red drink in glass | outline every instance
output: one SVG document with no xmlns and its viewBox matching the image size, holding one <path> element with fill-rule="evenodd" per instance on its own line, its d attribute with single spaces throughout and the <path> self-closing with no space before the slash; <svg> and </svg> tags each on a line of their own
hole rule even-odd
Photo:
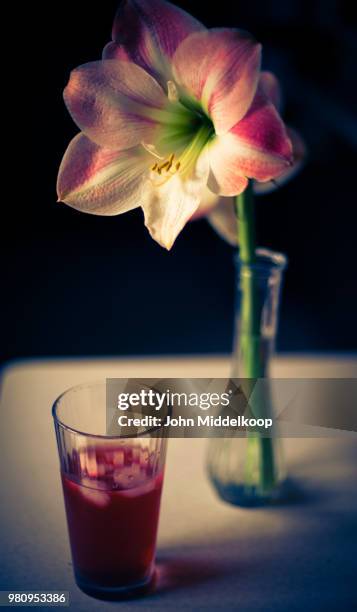
<svg viewBox="0 0 357 612">
<path fill-rule="evenodd" d="M 162 425 L 146 428 L 115 427 L 118 391 L 115 386 L 113 400 L 108 400 L 108 384 L 104 381 L 80 385 L 68 390 L 57 399 L 52 409 L 57 442 L 75 579 L 79 587 L 88 594 L 102 599 L 119 600 L 149 591 L 153 583 L 156 542 L 163 477 L 166 455 L 167 439 Z M 132 379 L 130 388 L 143 389 L 143 382 Z M 135 413 L 138 417 L 147 415 L 139 405 Z M 124 378 L 122 384 L 125 392 L 129 383 Z M 114 403 L 114 413 L 111 407 Z"/>
<path fill-rule="evenodd" d="M 62 480 L 74 568 L 77 580 L 83 589 L 95 590 L 96 585 L 117 590 L 122 586 L 127 590 L 132 585 L 136 587 L 141 584 L 146 584 L 152 575 L 154 562 L 161 493 L 163 480 L 163 471 L 157 473 L 154 465 L 156 458 L 154 454 L 150 458 L 148 450 L 135 446 L 122 445 L 115 448 L 100 447 L 86 448 L 73 456 L 74 462 L 80 464 L 81 481 L 62 473 Z"/>
</svg>

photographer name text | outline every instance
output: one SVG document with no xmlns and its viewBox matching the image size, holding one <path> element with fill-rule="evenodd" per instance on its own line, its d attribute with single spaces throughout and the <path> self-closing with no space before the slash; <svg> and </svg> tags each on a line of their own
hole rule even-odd
<svg viewBox="0 0 357 612">
<path fill-rule="evenodd" d="M 118 425 L 121 427 L 138 427 L 142 428 L 163 427 L 222 427 L 247 429 L 254 428 L 270 429 L 273 424 L 273 419 L 269 418 L 255 418 L 238 415 L 237 417 L 204 415 L 206 416 L 197 415 L 196 418 L 179 416 L 177 417 L 166 416 L 164 419 L 160 417 L 148 415 L 140 417 L 131 417 L 127 415 L 120 415 L 118 418 Z"/>
</svg>

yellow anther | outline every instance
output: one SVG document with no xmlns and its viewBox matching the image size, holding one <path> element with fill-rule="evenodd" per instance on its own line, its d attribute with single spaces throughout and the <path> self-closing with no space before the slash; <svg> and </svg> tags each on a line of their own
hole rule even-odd
<svg viewBox="0 0 357 612">
<path fill-rule="evenodd" d="M 170 171 L 173 164 L 173 162 L 175 155 L 176 154 L 172 153 L 169 158 L 168 162 L 167 171 Z"/>
<path fill-rule="evenodd" d="M 164 173 L 165 175 L 165 180 L 159 185 L 163 184 L 180 169 L 181 165 L 181 161 L 174 164 L 175 157 L 175 153 L 172 153 L 167 160 L 162 163 L 155 163 L 151 168 L 152 171 L 156 173 L 160 176 Z"/>
<path fill-rule="evenodd" d="M 171 162 L 168 161 L 164 162 L 164 163 L 159 166 L 161 167 L 159 167 L 161 171 L 165 169 L 165 168 L 169 169 L 168 168 L 170 164 L 170 163 Z"/>
</svg>

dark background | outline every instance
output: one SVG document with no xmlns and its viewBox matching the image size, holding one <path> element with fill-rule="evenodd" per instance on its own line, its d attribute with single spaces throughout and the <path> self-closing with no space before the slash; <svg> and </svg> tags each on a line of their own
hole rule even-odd
<svg viewBox="0 0 357 612">
<path fill-rule="evenodd" d="M 2 230 L 3 291 L 2 306 L 2 359 L 50 355 L 98 355 L 227 352 L 231 348 L 234 288 L 233 249 L 220 240 L 204 220 L 189 224 L 179 238 L 172 252 L 167 253 L 149 238 L 140 209 L 122 216 L 107 218 L 84 215 L 56 202 L 55 185 L 57 169 L 68 142 L 77 131 L 62 101 L 62 90 L 73 67 L 100 57 L 102 48 L 109 39 L 117 2 L 92 3 L 82 0 L 63 0 L 21 12 L 21 20 L 27 30 L 29 46 L 22 48 L 22 58 L 28 69 L 29 84 L 22 94 L 26 106 L 32 105 L 31 134 L 19 122 L 27 143 L 24 162 L 31 175 L 25 197 L 13 201 Z M 210 26 L 237 26 L 252 31 L 264 46 L 264 66 L 277 74 L 285 88 L 285 119 L 303 134 L 309 148 L 308 164 L 299 177 L 278 191 L 258 199 L 258 231 L 260 244 L 287 253 L 290 261 L 284 289 L 278 349 L 285 351 L 353 351 L 357 349 L 356 226 L 357 221 L 355 188 L 357 133 L 352 83 L 357 58 L 355 25 L 348 3 L 329 0 L 252 0 L 233 3 L 223 0 L 209 8 L 194 2 L 176 2 Z"/>
</svg>

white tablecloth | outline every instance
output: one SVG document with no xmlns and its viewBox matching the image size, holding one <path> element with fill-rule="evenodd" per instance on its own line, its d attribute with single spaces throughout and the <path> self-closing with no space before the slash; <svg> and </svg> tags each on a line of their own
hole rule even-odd
<svg viewBox="0 0 357 612">
<path fill-rule="evenodd" d="M 158 540 L 159 581 L 157 591 L 148 598 L 115 604 L 97 601 L 81 593 L 73 579 L 51 413 L 52 402 L 64 389 L 78 383 L 108 377 L 148 377 L 153 376 L 210 377 L 229 376 L 229 361 L 225 358 L 168 359 L 138 360 L 63 360 L 27 361 L 11 364 L 2 372 L 1 393 L 0 473 L 2 486 L 0 513 L 0 589 L 65 590 L 70 591 L 71 609 L 78 611 L 111 610 L 117 605 L 122 610 L 230 610 L 275 612 L 352 610 L 356 576 L 357 542 L 356 437 L 284 440 L 289 471 L 300 483 L 304 496 L 294 504 L 272 509 L 244 510 L 225 504 L 216 497 L 205 475 L 206 440 L 170 440 Z M 280 377 L 357 377 L 357 358 L 281 357 L 275 361 L 273 375 Z"/>
</svg>

